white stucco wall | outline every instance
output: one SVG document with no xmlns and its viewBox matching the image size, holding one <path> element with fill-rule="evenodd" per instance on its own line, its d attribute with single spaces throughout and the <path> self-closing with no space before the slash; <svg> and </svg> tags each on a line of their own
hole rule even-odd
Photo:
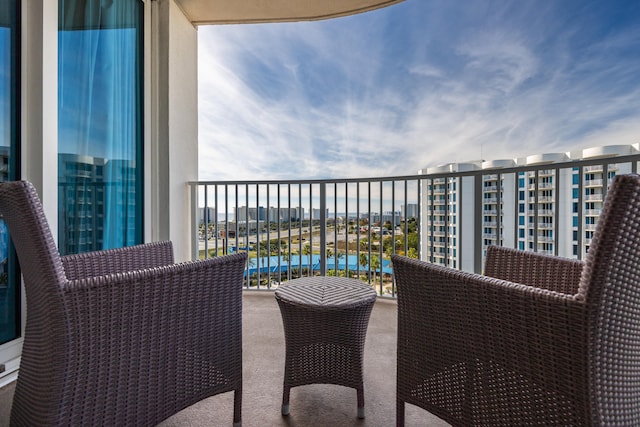
<svg viewBox="0 0 640 427">
<path fill-rule="evenodd" d="M 22 4 L 22 80 L 21 94 L 22 104 L 21 137 L 22 141 L 21 172 L 22 179 L 30 180 L 37 189 L 54 238 L 57 242 L 58 218 L 58 97 L 58 2 L 45 0 L 31 0 Z"/>
<path fill-rule="evenodd" d="M 197 68 L 197 30 L 187 19 L 173 0 L 151 1 L 150 22 L 150 41 L 148 49 L 149 84 L 147 104 L 149 108 L 149 124 L 146 155 L 147 192 L 145 208 L 146 241 L 172 240 L 177 261 L 183 261 L 191 258 L 190 238 L 191 228 L 191 203 L 187 182 L 197 180 L 198 164 Z"/>
</svg>

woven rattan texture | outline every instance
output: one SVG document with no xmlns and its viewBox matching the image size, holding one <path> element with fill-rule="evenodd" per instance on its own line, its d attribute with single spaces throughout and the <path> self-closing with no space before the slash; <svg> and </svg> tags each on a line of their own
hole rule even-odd
<svg viewBox="0 0 640 427">
<path fill-rule="evenodd" d="M 640 425 L 640 294 L 640 179 L 634 175 L 617 177 L 609 192 L 585 263 L 508 249 L 488 248 L 486 273 L 497 277 L 480 276 L 397 256 L 392 259 L 398 295 L 397 424 L 404 425 L 404 402 L 419 406 L 455 425 L 511 426 L 516 425 Z"/>
<path fill-rule="evenodd" d="M 152 426 L 201 399 L 223 392 L 235 390 L 234 422 L 240 422 L 242 387 L 242 341 L 241 337 L 242 285 L 246 254 L 239 254 L 202 261 L 171 265 L 173 257 L 170 243 L 157 243 L 60 259 L 35 189 L 27 182 L 0 183 L 0 209 L 14 240 L 24 278 L 28 311 L 21 364 L 12 409 L 11 424 L 17 426 L 91 425 L 96 426 Z M 63 267 L 69 268 L 69 279 Z"/>
<path fill-rule="evenodd" d="M 289 391 L 291 387 L 309 384 L 335 384 L 355 388 L 357 392 L 358 408 L 364 408 L 363 375 L 364 347 L 369 318 L 376 298 L 376 292 L 365 283 L 352 279 L 325 277 L 311 277 L 292 280 L 281 286 L 276 292 L 276 298 L 279 305 L 283 321 L 286 347 L 283 405 L 289 404 Z"/>
<path fill-rule="evenodd" d="M 276 290 L 275 294 L 278 299 L 289 304 L 305 306 L 311 309 L 323 310 L 338 309 L 343 309 L 351 307 L 356 307 L 369 304 L 375 301 L 376 297 L 376 291 L 370 286 L 364 285 L 362 282 L 355 280 L 329 276 L 315 276 L 290 281 L 281 286 Z"/>
</svg>

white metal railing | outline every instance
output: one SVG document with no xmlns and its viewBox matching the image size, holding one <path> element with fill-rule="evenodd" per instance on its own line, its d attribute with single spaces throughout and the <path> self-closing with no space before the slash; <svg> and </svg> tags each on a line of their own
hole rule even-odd
<svg viewBox="0 0 640 427">
<path fill-rule="evenodd" d="M 402 254 L 474 272 L 482 272 L 485 241 L 511 247 L 536 250 L 571 257 L 574 250 L 582 260 L 590 241 L 584 237 L 586 216 L 598 216 L 602 203 L 589 207 L 596 196 L 605 199 L 607 187 L 600 188 L 597 195 L 585 195 L 586 182 L 584 172 L 598 167 L 605 171 L 614 163 L 617 173 L 637 172 L 640 154 L 599 159 L 564 162 L 535 166 L 394 177 L 343 179 L 306 179 L 283 181 L 211 181 L 191 182 L 193 227 L 192 234 L 192 257 L 205 258 L 240 251 L 249 252 L 245 284 L 247 288 L 271 288 L 286 280 L 307 275 L 344 275 L 367 281 L 382 295 L 396 296 L 390 260 L 391 254 Z M 549 190 L 552 194 L 519 200 L 520 191 L 536 191 Z M 573 240 L 574 222 L 559 220 L 568 216 L 576 216 L 578 241 Z M 500 185 L 483 187 L 488 174 Z M 496 227 L 495 233 L 482 230 L 484 225 Z M 536 202 L 540 204 L 532 209 L 528 205 Z M 575 244 L 570 254 L 563 252 Z M 520 239 L 523 228 L 527 238 Z"/>
</svg>

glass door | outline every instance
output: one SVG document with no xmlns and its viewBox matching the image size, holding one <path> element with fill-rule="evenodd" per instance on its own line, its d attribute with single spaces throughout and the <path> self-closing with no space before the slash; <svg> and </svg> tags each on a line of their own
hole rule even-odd
<svg viewBox="0 0 640 427">
<path fill-rule="evenodd" d="M 62 255 L 122 247 L 142 243 L 143 237 L 143 84 L 143 21 L 144 3 L 140 0 L 89 1 L 85 0 L 59 0 L 58 75 L 58 178 L 59 184 L 58 245 Z"/>
<path fill-rule="evenodd" d="M 19 45 L 19 0 L 0 0 L 0 182 L 17 179 L 19 175 L 19 110 L 20 75 L 19 66 L 20 62 Z M 0 214 L 0 345 L 18 338 L 21 332 L 20 311 L 20 276 L 16 259 L 9 236 L 7 227 Z M 0 371 L 2 366 L 3 361 L 0 359 Z"/>
</svg>

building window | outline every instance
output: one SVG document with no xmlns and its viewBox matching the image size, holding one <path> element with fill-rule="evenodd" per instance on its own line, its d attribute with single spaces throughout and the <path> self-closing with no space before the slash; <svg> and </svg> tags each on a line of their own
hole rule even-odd
<svg viewBox="0 0 640 427">
<path fill-rule="evenodd" d="M 115 0 L 107 2 L 59 0 L 59 87 L 58 135 L 59 147 L 59 246 L 61 253 L 66 254 L 134 245 L 143 241 L 143 74 L 143 2 L 139 0 Z"/>
<path fill-rule="evenodd" d="M 20 1 L 0 1 L 0 112 L 0 133 L 3 137 L 0 141 L 0 182 L 19 179 L 20 115 L 20 101 L 19 97 L 20 89 L 20 14 Z M 8 229 L 4 221 L 0 219 L 0 344 L 16 339 L 20 334 L 20 276 L 17 260 L 9 236 Z"/>
</svg>

